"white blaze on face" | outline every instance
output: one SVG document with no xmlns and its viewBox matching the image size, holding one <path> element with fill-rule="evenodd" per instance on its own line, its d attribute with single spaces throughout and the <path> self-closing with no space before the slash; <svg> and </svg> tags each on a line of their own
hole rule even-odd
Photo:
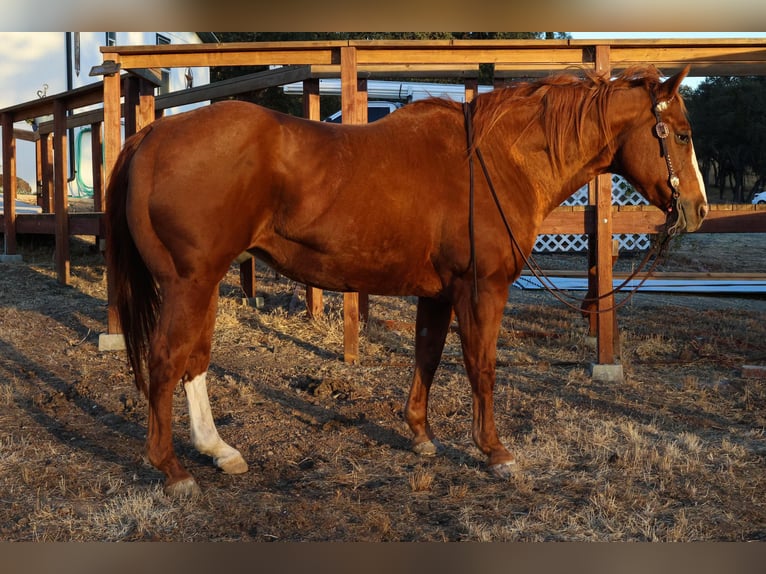
<svg viewBox="0 0 766 574">
<path fill-rule="evenodd" d="M 698 179 L 699 188 L 702 194 L 706 204 L 707 204 L 707 199 L 704 181 L 700 170 L 698 164 L 695 151 L 692 145 L 692 164 Z"/>
</svg>

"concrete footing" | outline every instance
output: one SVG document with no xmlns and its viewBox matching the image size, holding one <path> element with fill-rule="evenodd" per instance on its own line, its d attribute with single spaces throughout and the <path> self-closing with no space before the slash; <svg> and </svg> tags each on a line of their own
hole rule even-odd
<svg viewBox="0 0 766 574">
<path fill-rule="evenodd" d="M 23 263 L 22 255 L 18 254 L 6 255 L 8 254 L 0 254 L 0 263 Z"/>
<path fill-rule="evenodd" d="M 246 297 L 242 297 L 240 301 L 241 305 L 249 306 L 254 308 L 259 309 L 263 308 L 264 304 L 264 298 L 260 296 L 250 298 Z"/>
<path fill-rule="evenodd" d="M 123 334 L 117 334 L 101 333 L 99 336 L 99 351 L 105 352 L 112 351 L 120 351 L 125 350 L 125 342 Z"/>
<path fill-rule="evenodd" d="M 609 382 L 623 382 L 624 378 L 623 372 L 623 368 L 621 364 L 591 364 L 591 376 L 593 380 Z"/>
</svg>

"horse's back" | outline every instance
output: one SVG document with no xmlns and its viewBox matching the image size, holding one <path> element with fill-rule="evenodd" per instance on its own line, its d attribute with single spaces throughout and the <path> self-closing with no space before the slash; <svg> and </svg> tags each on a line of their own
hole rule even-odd
<svg viewBox="0 0 766 574">
<path fill-rule="evenodd" d="M 172 253 L 173 267 L 187 273 L 201 265 L 215 266 L 218 274 L 243 250 L 250 250 L 290 277 L 334 290 L 364 290 L 395 293 L 418 290 L 417 284 L 427 284 L 423 291 L 430 293 L 439 288 L 431 263 L 444 236 L 458 236 L 443 229 L 444 213 L 456 211 L 454 186 L 464 187 L 464 142 L 450 136 L 450 127 L 427 113 L 403 114 L 363 126 L 342 126 L 296 118 L 248 103 L 230 101 L 159 120 L 134 157 L 130 206 L 139 240 L 158 254 L 156 267 L 170 268 L 167 254 Z M 435 115 L 448 114 L 448 110 L 436 107 Z"/>
</svg>

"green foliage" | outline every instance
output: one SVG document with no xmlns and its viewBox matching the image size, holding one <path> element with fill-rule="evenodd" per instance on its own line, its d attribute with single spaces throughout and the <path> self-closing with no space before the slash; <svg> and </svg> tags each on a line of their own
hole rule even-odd
<svg viewBox="0 0 766 574">
<path fill-rule="evenodd" d="M 739 201 L 747 200 L 751 190 L 745 189 L 745 175 L 752 174 L 758 179 L 766 178 L 766 77 L 714 77 L 705 79 L 686 99 L 694 131 L 695 150 L 702 165 L 712 167 L 716 185 L 721 186 L 729 179 L 733 179 L 735 198 Z"/>
</svg>

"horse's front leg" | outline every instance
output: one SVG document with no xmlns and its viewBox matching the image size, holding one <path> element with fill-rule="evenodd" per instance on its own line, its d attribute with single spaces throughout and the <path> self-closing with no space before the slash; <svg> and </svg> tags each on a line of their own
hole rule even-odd
<svg viewBox="0 0 766 574">
<path fill-rule="evenodd" d="M 405 411 L 405 419 L 413 433 L 412 445 L 415 452 L 422 455 L 435 455 L 441 446 L 432 431 L 428 419 L 427 412 L 429 391 L 442 354 L 452 315 L 451 302 L 421 297 L 418 301 L 416 321 L 415 368 L 413 379 Z"/>
<path fill-rule="evenodd" d="M 472 433 L 474 442 L 481 451 L 488 456 L 488 462 L 492 472 L 502 478 L 509 478 L 516 469 L 516 461 L 514 455 L 508 451 L 498 438 L 494 416 L 494 397 L 496 353 L 497 340 L 504 307 L 507 299 L 507 284 L 494 284 L 484 280 L 480 285 L 477 302 L 473 301 L 472 288 L 467 288 L 458 296 L 455 306 L 466 370 L 471 385 L 473 398 L 473 416 Z"/>
</svg>

